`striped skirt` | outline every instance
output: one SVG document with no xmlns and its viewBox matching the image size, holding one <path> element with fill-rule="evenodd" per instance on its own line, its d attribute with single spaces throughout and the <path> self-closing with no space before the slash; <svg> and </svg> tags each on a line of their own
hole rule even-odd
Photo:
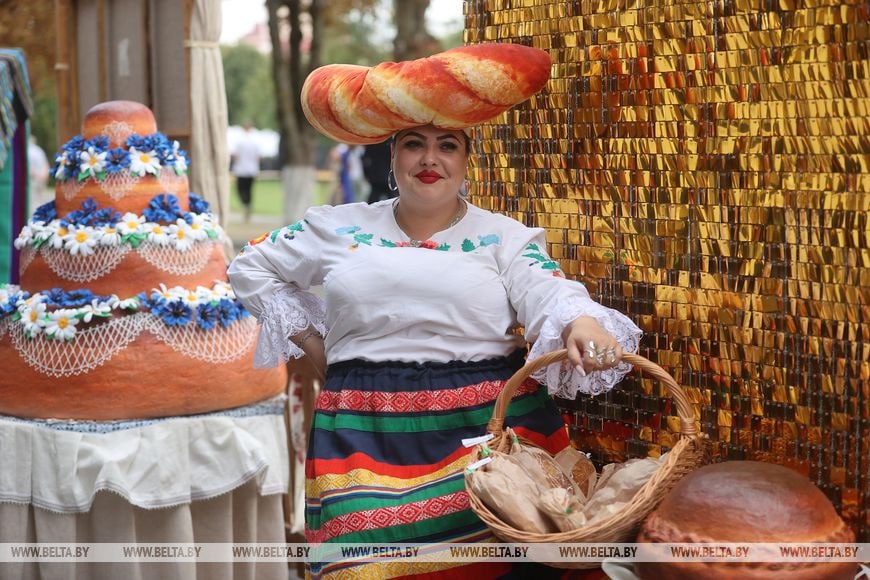
<svg viewBox="0 0 870 580">
<path fill-rule="evenodd" d="M 426 363 L 377 363 L 350 361 L 330 365 L 324 387 L 317 398 L 306 464 L 306 535 L 309 542 L 371 543 L 481 542 L 494 540 L 489 530 L 470 508 L 463 478 L 470 450 L 462 446 L 462 439 L 483 435 L 505 381 L 524 363 L 522 351 L 513 356 L 476 362 Z M 560 414 L 544 388 L 529 379 L 519 389 L 508 408 L 505 424 L 514 428 L 518 434 L 555 453 L 569 444 Z M 313 564 L 309 570 L 314 577 L 386 578 L 432 573 L 432 577 L 497 577 L 508 570 L 501 564 L 460 566 L 456 563 L 418 564 L 398 562 L 360 565 L 349 562 Z"/>
</svg>

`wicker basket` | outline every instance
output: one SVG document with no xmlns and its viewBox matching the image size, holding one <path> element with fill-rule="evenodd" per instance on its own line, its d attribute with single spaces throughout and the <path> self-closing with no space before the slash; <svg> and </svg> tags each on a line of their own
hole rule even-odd
<svg viewBox="0 0 870 580">
<path fill-rule="evenodd" d="M 629 543 L 633 541 L 641 523 L 678 481 L 705 462 L 709 445 L 709 438 L 696 430 L 693 408 L 685 392 L 665 370 L 642 356 L 626 353 L 622 359 L 665 383 L 671 396 L 675 400 L 681 424 L 681 437 L 649 480 L 638 491 L 633 499 L 618 512 L 591 525 L 568 531 L 544 534 L 516 529 L 493 513 L 472 491 L 468 472 L 465 476 L 471 507 L 500 540 L 513 543 Z M 547 365 L 567 358 L 567 350 L 560 350 L 542 356 L 529 362 L 509 379 L 496 401 L 493 415 L 486 430 L 496 436 L 489 443 L 490 448 L 501 451 L 509 450 L 510 441 L 502 426 L 508 405 L 519 386 L 535 371 Z M 577 569 L 599 567 L 597 562 L 546 562 L 551 567 Z M 470 463 L 479 459 L 476 447 L 470 458 Z"/>
</svg>

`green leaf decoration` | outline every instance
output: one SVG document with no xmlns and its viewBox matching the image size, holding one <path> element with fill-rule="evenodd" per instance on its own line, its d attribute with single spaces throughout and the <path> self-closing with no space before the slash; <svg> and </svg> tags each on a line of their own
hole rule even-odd
<svg viewBox="0 0 870 580">
<path fill-rule="evenodd" d="M 147 238 L 147 234 L 137 233 L 132 234 L 127 234 L 122 236 L 122 240 L 129 244 L 134 250 L 139 247 L 143 241 Z"/>
<path fill-rule="evenodd" d="M 536 244 L 532 243 L 531 243 L 527 245 L 526 249 L 536 251 L 540 251 L 540 249 Z"/>
<path fill-rule="evenodd" d="M 206 233 L 209 238 L 213 240 L 218 238 L 218 234 L 216 230 L 210 229 L 205 229 Z"/>
<path fill-rule="evenodd" d="M 275 243 L 277 238 L 281 231 L 281 229 L 277 229 L 270 232 L 269 238 L 272 243 Z"/>
<path fill-rule="evenodd" d="M 372 241 L 373 234 L 369 233 L 365 234 L 354 234 L 354 239 L 358 244 L 362 244 L 371 245 Z"/>
<path fill-rule="evenodd" d="M 77 178 L 77 182 L 81 182 L 85 180 L 89 177 L 90 173 L 89 171 L 82 171 L 78 174 Z"/>
<path fill-rule="evenodd" d="M 436 249 L 436 250 L 443 251 L 448 251 L 450 247 L 451 246 L 445 243 L 441 243 Z"/>
<path fill-rule="evenodd" d="M 304 231 L 303 225 L 303 221 L 301 220 L 299 221 L 294 223 L 286 227 L 292 231 L 297 231 L 301 232 Z"/>
<path fill-rule="evenodd" d="M 541 254 L 537 253 L 532 253 L 530 254 L 524 254 L 523 257 L 525 257 L 533 259 L 539 262 L 544 262 L 549 260 L 549 258 Z"/>
<path fill-rule="evenodd" d="M 541 264 L 542 269 L 549 270 L 558 270 L 560 269 L 558 264 L 554 261 L 548 261 Z"/>
<path fill-rule="evenodd" d="M 470 239 L 466 238 L 462 243 L 461 248 L 464 252 L 468 252 L 473 251 L 476 247 L 475 245 Z"/>
<path fill-rule="evenodd" d="M 380 240 L 380 246 L 385 247 L 393 247 L 391 248 L 397 247 L 395 243 L 389 240 L 382 238 Z"/>
<path fill-rule="evenodd" d="M 11 321 L 15 322 L 21 319 L 21 314 L 17 309 L 11 317 Z"/>
</svg>

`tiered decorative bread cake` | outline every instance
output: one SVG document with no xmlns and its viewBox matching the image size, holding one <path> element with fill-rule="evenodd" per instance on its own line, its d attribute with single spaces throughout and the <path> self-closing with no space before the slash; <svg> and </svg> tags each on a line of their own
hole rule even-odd
<svg viewBox="0 0 870 580">
<path fill-rule="evenodd" d="M 150 109 L 135 102 L 115 101 L 94 106 L 84 120 L 81 134 L 64 145 L 57 156 L 55 201 L 38 208 L 15 242 L 22 253 L 20 287 L 0 284 L 0 413 L 19 417 L 106 420 L 173 416 L 213 411 L 252 403 L 282 393 L 287 383 L 284 369 L 254 369 L 252 360 L 259 326 L 235 298 L 227 281 L 222 230 L 202 199 L 188 191 L 186 154 L 158 131 Z"/>
</svg>

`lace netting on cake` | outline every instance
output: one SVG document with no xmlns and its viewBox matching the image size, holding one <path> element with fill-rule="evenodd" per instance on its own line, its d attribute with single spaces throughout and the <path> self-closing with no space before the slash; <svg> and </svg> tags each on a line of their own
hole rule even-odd
<svg viewBox="0 0 870 580">
<path fill-rule="evenodd" d="M 118 246 L 116 247 L 97 247 L 92 255 L 86 256 L 80 254 L 74 255 L 67 251 L 46 251 L 41 248 L 42 258 L 53 272 L 62 279 L 78 282 L 86 282 L 96 280 L 104 276 L 116 268 L 130 250 L 130 246 Z M 22 262 L 22 275 L 26 269 Z"/>
<path fill-rule="evenodd" d="M 208 263 L 217 242 L 196 244 L 186 251 L 181 252 L 170 246 L 142 245 L 137 250 L 142 258 L 152 265 L 164 271 L 179 275 L 192 275 L 203 269 Z"/>
<path fill-rule="evenodd" d="M 183 253 L 171 246 L 160 246 L 153 244 L 144 243 L 134 250 L 125 245 L 112 247 L 97 247 L 92 255 L 74 255 L 67 251 L 57 251 L 46 248 L 34 249 L 26 246 L 22 251 L 20 270 L 22 275 L 31 264 L 37 252 L 42 252 L 42 256 L 49 268 L 61 279 L 79 282 L 86 282 L 100 279 L 115 269 L 127 253 L 134 251 L 148 263 L 162 271 L 181 276 L 197 274 L 208 264 L 217 242 L 197 243 Z"/>
<path fill-rule="evenodd" d="M 83 329 L 77 333 L 74 341 L 64 341 L 27 338 L 21 325 L 11 325 L 6 321 L 0 321 L 0 339 L 8 332 L 14 347 L 23 360 L 36 371 L 57 378 L 62 378 L 87 373 L 108 362 L 146 330 L 174 350 L 191 358 L 212 363 L 229 363 L 242 357 L 251 349 L 256 338 L 256 319 L 248 318 L 234 322 L 226 328 L 220 327 L 204 331 L 195 326 L 176 327 L 168 326 L 158 318 L 148 313 L 138 313 L 112 319 L 91 328 Z"/>
<path fill-rule="evenodd" d="M 141 178 L 125 171 L 109 174 L 102 180 L 97 182 L 102 192 L 109 195 L 111 199 L 118 201 L 133 191 L 134 187 Z M 158 181 L 168 194 L 179 195 L 186 193 L 186 182 L 183 176 L 178 176 L 173 168 L 163 166 L 156 177 Z M 71 201 L 80 193 L 84 186 L 85 182 L 80 182 L 76 179 L 69 179 L 60 183 L 60 190 L 65 200 Z"/>
<path fill-rule="evenodd" d="M 28 245 L 21 249 L 20 256 L 19 269 L 19 273 L 23 273 L 29 267 L 33 260 L 36 256 L 38 250 Z"/>
<path fill-rule="evenodd" d="M 184 176 L 179 176 L 174 170 L 167 168 L 162 168 L 157 177 L 159 183 L 162 185 L 166 192 L 177 196 L 187 192 L 187 185 Z"/>
<path fill-rule="evenodd" d="M 124 143 L 129 136 L 134 134 L 134 130 L 132 126 L 124 121 L 114 120 L 105 125 L 101 130 L 101 134 L 109 138 L 111 143 Z"/>
</svg>

